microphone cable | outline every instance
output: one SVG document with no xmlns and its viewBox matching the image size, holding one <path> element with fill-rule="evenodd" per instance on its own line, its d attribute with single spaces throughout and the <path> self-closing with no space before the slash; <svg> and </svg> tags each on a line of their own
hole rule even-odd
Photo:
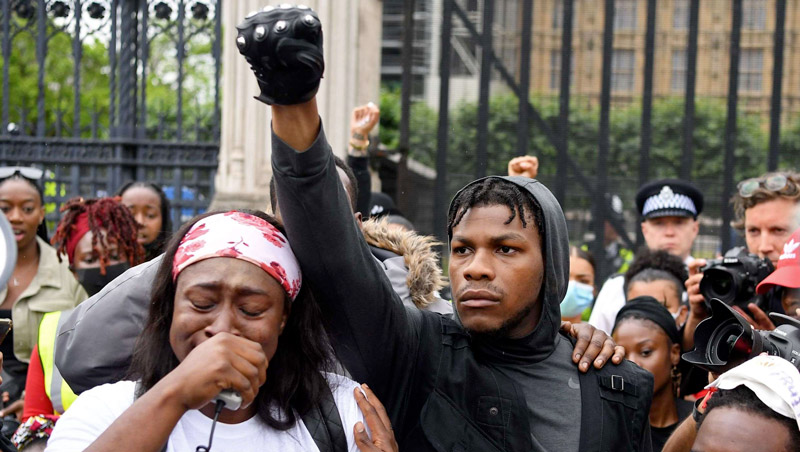
<svg viewBox="0 0 800 452">
<path fill-rule="evenodd" d="M 218 399 L 216 402 L 214 418 L 213 419 L 208 442 L 208 446 L 198 445 L 195 452 L 210 452 L 212 445 L 215 428 L 217 422 L 220 414 L 222 410 L 225 406 L 225 402 Z"/>
</svg>

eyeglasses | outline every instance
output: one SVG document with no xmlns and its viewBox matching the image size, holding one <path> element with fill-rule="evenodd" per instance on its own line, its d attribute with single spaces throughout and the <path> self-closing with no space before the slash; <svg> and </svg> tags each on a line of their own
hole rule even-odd
<svg viewBox="0 0 800 452">
<path fill-rule="evenodd" d="M 30 167 L 12 166 L 14 167 L 0 167 L 0 179 L 4 179 L 9 178 L 18 174 L 24 178 L 31 180 L 37 181 L 41 179 L 44 175 L 44 171 L 38 168 Z"/>
<path fill-rule="evenodd" d="M 781 173 L 763 178 L 753 178 L 740 182 L 737 186 L 739 195 L 744 198 L 748 198 L 752 196 L 761 185 L 768 190 L 776 192 L 781 190 L 787 186 L 789 182 L 787 177 Z"/>
</svg>

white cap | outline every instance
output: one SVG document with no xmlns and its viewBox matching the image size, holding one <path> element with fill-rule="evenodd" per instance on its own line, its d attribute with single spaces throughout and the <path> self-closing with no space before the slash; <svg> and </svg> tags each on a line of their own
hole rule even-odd
<svg viewBox="0 0 800 452">
<path fill-rule="evenodd" d="M 795 419 L 800 430 L 800 371 L 785 359 L 775 356 L 759 355 L 724 373 L 706 388 L 714 387 L 723 390 L 730 390 L 742 385 L 753 391 L 762 402 L 774 411 L 791 419 Z"/>
</svg>

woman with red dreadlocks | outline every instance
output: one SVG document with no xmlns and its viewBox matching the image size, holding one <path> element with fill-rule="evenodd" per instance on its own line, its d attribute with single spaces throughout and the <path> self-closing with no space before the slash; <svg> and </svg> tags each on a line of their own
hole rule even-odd
<svg viewBox="0 0 800 452">
<path fill-rule="evenodd" d="M 93 199 L 73 198 L 61 208 L 62 218 L 52 239 L 60 260 L 64 255 L 68 260 L 70 269 L 90 296 L 100 291 L 104 286 L 129 268 L 144 261 L 144 250 L 137 240 L 138 226 L 129 209 L 122 204 L 118 198 L 103 198 Z M 21 450 L 42 450 L 51 429 L 60 414 L 65 411 L 76 397 L 69 387 L 61 378 L 53 363 L 55 338 L 62 312 L 52 312 L 44 316 L 39 327 L 38 341 L 32 352 L 26 383 L 26 395 L 23 413 L 23 422 L 12 440 Z"/>
<path fill-rule="evenodd" d="M 71 269 L 78 280 L 90 296 L 96 294 L 107 284 L 129 268 L 144 262 L 144 250 L 137 241 L 138 233 L 138 226 L 130 210 L 122 204 L 119 198 L 101 198 L 93 199 L 73 198 L 64 205 L 61 210 L 63 216 L 52 239 L 61 260 L 63 255 L 68 258 Z"/>
</svg>

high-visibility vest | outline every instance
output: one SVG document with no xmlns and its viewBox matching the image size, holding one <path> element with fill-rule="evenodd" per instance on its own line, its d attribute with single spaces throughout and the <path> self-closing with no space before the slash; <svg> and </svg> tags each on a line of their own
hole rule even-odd
<svg viewBox="0 0 800 452">
<path fill-rule="evenodd" d="M 39 326 L 38 343 L 38 351 L 42 366 L 44 377 L 45 391 L 53 406 L 55 414 L 63 414 L 70 405 L 74 402 L 77 397 L 64 380 L 54 363 L 54 359 L 56 338 L 62 315 L 62 311 L 58 311 L 45 314 Z"/>
</svg>

